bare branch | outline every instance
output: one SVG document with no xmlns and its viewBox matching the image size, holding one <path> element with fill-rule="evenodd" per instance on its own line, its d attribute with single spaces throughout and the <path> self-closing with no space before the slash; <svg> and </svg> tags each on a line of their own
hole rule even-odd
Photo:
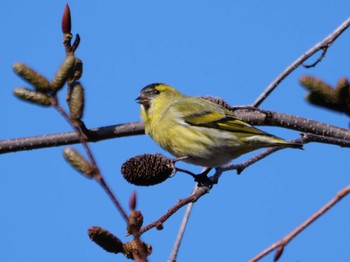
<svg viewBox="0 0 350 262">
<path fill-rule="evenodd" d="M 41 148 L 54 147 L 65 145 L 74 144 L 80 143 L 79 135 L 75 132 L 65 132 L 61 133 L 39 136 L 5 140 L 0 141 L 0 154 L 29 150 L 37 149 Z M 144 127 L 143 123 L 137 122 L 131 122 L 129 123 L 102 127 L 90 129 L 90 134 L 93 136 L 89 137 L 88 142 L 96 142 L 102 140 L 120 137 L 144 134 Z"/>
<path fill-rule="evenodd" d="M 304 143 L 314 142 L 330 144 L 337 145 L 339 145 L 343 147 L 350 147 L 350 140 L 348 140 L 336 138 L 325 136 L 306 133 L 307 134 L 302 134 Z"/>
<path fill-rule="evenodd" d="M 320 50 L 328 49 L 333 43 L 350 25 L 350 18 L 349 18 L 344 22 L 328 36 L 320 42 L 314 46 L 302 55 L 283 71 L 264 91 L 256 100 L 253 104 L 254 107 L 258 107 L 268 96 L 279 84 L 284 78 L 285 78 L 310 57 Z"/>
<path fill-rule="evenodd" d="M 113 203 L 116 207 L 125 221 L 128 221 L 128 217 L 125 211 L 120 202 L 109 186 L 104 179 L 102 174 L 97 164 L 94 156 L 87 142 L 87 138 L 82 131 L 80 127 L 75 125 L 73 120 L 70 117 L 60 105 L 57 100 L 57 96 L 54 96 L 55 102 L 53 106 L 60 114 L 76 131 L 75 133 L 79 136 L 78 137 L 79 141 L 82 145 L 89 158 L 89 160 L 92 165 L 94 172 L 94 178 L 101 186 L 105 191 L 110 198 Z"/>
<path fill-rule="evenodd" d="M 331 125 L 316 121 L 300 117 L 287 114 L 280 113 L 269 111 L 265 111 L 260 108 L 258 112 L 240 111 L 235 112 L 238 118 L 253 125 L 277 126 L 312 134 L 331 137 L 338 138 L 344 140 L 350 140 L 350 130 L 348 129 L 337 127 Z"/>
<path fill-rule="evenodd" d="M 350 139 L 350 130 L 338 127 L 308 119 L 287 114 L 279 113 L 260 109 L 257 111 L 252 111 L 240 110 L 235 112 L 238 118 L 253 125 L 277 126 L 312 134 L 337 138 L 344 141 Z M 62 133 L 41 136 L 4 140 L 0 141 L 0 154 L 28 150 L 80 143 L 79 135 L 75 132 L 66 132 Z M 95 142 L 107 139 L 129 136 L 140 135 L 144 134 L 144 124 L 140 122 L 132 122 L 128 123 L 89 129 L 89 135 L 87 139 L 88 142 Z M 347 147 L 347 144 L 338 144 L 338 145 Z"/>
<path fill-rule="evenodd" d="M 237 174 L 241 174 L 242 173 L 244 169 L 257 162 L 263 159 L 271 154 L 280 150 L 287 149 L 286 147 L 271 147 L 247 160 L 245 162 L 238 164 L 229 164 L 225 166 L 221 167 L 221 169 L 223 172 L 231 170 L 237 170 Z M 289 142 L 295 143 L 299 143 L 303 144 L 307 142 L 306 138 L 302 138 L 298 139 L 292 140 Z"/>
<path fill-rule="evenodd" d="M 229 164 L 220 168 L 224 172 L 231 170 L 237 170 L 237 174 L 241 174 L 244 170 L 245 169 L 251 165 L 263 159 L 271 154 L 280 150 L 287 149 L 286 147 L 271 147 L 247 160 L 245 162 L 238 164 Z M 302 133 L 302 138 L 292 140 L 289 142 L 305 144 L 312 142 L 316 142 L 337 145 L 339 145 L 343 147 L 350 147 L 350 140 L 347 140 L 341 139 L 325 136 L 306 133 Z"/>
<path fill-rule="evenodd" d="M 306 228 L 312 223 L 325 213 L 336 204 L 343 198 L 350 193 L 350 186 L 348 186 L 338 192 L 334 198 L 327 203 L 320 209 L 304 222 L 287 235 L 281 240 L 275 243 L 268 248 L 263 251 L 250 260 L 250 262 L 254 262 L 259 260 L 277 248 L 286 246 L 289 242 Z"/>
<path fill-rule="evenodd" d="M 192 195 L 184 199 L 178 201 L 178 203 L 172 207 L 161 217 L 155 221 L 147 225 L 140 230 L 140 234 L 142 234 L 154 227 L 161 227 L 162 224 L 176 212 L 182 207 L 189 203 L 194 202 L 195 202 L 204 195 L 208 193 L 210 189 L 208 188 L 210 187 L 203 186 L 197 188 Z"/>
<path fill-rule="evenodd" d="M 182 241 L 185 230 L 189 220 L 190 215 L 192 211 L 193 205 L 194 203 L 192 202 L 188 204 L 182 221 L 177 237 L 170 255 L 168 262 L 175 262 L 176 260 L 180 245 Z M 197 189 L 197 186 L 195 186 L 194 191 L 194 193 Z"/>
<path fill-rule="evenodd" d="M 330 46 L 327 46 L 322 48 L 322 52 L 321 54 L 315 62 L 309 65 L 308 65 L 304 63 L 302 63 L 302 66 L 306 68 L 309 68 L 316 67 L 317 64 L 320 63 L 325 56 L 328 50 L 328 47 Z"/>
</svg>

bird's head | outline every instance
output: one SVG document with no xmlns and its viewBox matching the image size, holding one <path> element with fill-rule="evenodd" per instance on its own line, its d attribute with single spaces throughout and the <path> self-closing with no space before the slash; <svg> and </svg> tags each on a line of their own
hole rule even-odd
<svg viewBox="0 0 350 262">
<path fill-rule="evenodd" d="M 151 106 L 155 103 L 156 103 L 160 106 L 165 105 L 163 106 L 170 104 L 172 100 L 179 96 L 180 94 L 176 89 L 164 84 L 160 83 L 154 83 L 149 85 L 148 85 L 142 89 L 139 95 L 140 96 L 136 98 L 137 103 L 141 104 L 145 111 L 148 111 Z"/>
</svg>

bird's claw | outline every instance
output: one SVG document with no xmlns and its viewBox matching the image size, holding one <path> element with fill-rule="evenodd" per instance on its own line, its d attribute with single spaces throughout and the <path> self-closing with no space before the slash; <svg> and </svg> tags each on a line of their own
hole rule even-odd
<svg viewBox="0 0 350 262">
<path fill-rule="evenodd" d="M 204 174 L 199 174 L 194 177 L 195 182 L 197 182 L 198 187 L 202 187 L 205 186 L 210 188 L 211 189 L 213 185 L 213 182 L 206 174 L 202 175 Z"/>
<path fill-rule="evenodd" d="M 211 177 L 208 177 L 208 174 L 211 170 L 211 168 L 207 168 L 207 169 L 203 171 L 203 172 L 199 174 L 194 176 L 195 182 L 197 182 L 199 187 L 205 186 L 211 189 L 216 182 L 211 179 Z"/>
</svg>

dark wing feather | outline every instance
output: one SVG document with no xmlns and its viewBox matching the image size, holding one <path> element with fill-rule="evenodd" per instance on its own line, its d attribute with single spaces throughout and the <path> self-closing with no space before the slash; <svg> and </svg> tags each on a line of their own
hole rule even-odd
<svg viewBox="0 0 350 262">
<path fill-rule="evenodd" d="M 232 112 L 204 99 L 197 98 L 189 103 L 176 103 L 174 106 L 181 112 L 183 112 L 183 120 L 188 124 L 192 125 L 218 129 L 233 132 L 252 135 L 265 135 L 270 136 L 270 135 L 240 120 L 235 116 Z"/>
</svg>

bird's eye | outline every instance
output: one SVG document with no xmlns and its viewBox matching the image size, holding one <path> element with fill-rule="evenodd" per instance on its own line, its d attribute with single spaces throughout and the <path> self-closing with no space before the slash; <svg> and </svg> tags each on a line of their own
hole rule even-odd
<svg viewBox="0 0 350 262">
<path fill-rule="evenodd" d="M 156 95 L 160 94 L 160 91 L 156 89 L 153 89 L 151 93 L 152 95 Z"/>
</svg>

